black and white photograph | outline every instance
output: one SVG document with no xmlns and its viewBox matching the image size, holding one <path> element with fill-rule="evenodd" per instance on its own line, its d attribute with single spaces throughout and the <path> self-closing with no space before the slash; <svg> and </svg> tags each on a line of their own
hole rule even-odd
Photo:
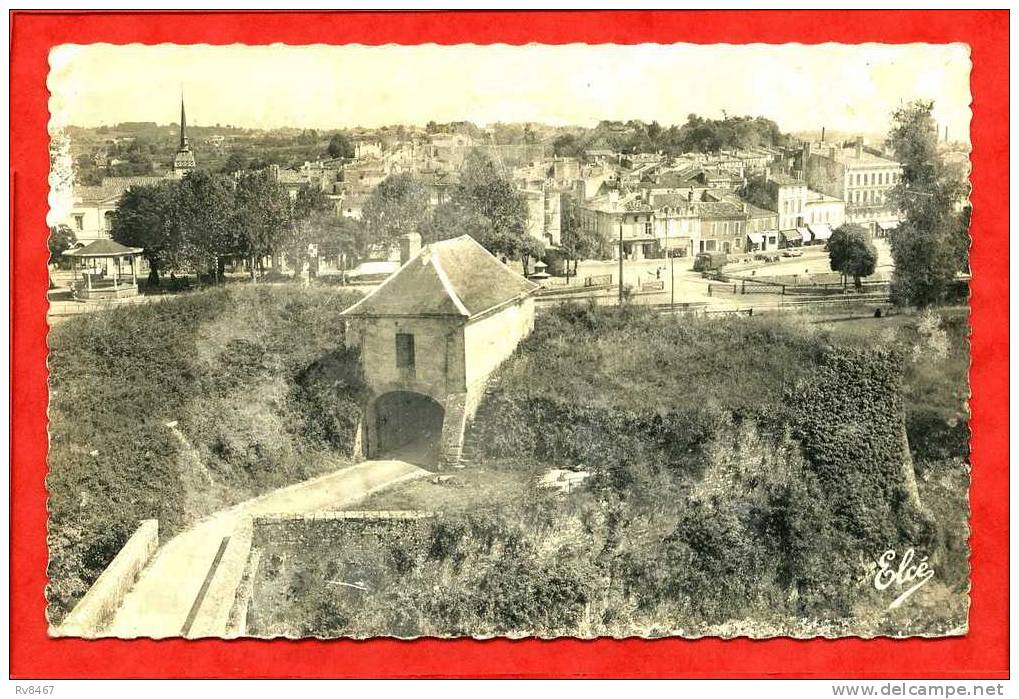
<svg viewBox="0 0 1019 699">
<path fill-rule="evenodd" d="M 50 636 L 140 638 L 945 637 L 967 634 L 970 602 L 969 496 L 970 50 L 965 44 L 829 44 L 59 45 L 49 53 L 48 620 Z"/>
</svg>

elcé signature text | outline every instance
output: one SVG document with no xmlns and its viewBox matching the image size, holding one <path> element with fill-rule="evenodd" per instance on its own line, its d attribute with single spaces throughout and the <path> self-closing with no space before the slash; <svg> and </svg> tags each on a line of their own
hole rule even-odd
<svg viewBox="0 0 1019 699">
<path fill-rule="evenodd" d="M 888 608 L 889 610 L 897 608 L 919 589 L 934 577 L 935 572 L 927 562 L 927 555 L 915 562 L 916 554 L 914 548 L 909 548 L 903 554 L 896 567 L 897 552 L 891 549 L 884 552 L 878 559 L 878 569 L 874 578 L 874 585 L 877 590 L 882 591 L 894 585 L 896 590 L 906 589 L 894 599 Z"/>
</svg>

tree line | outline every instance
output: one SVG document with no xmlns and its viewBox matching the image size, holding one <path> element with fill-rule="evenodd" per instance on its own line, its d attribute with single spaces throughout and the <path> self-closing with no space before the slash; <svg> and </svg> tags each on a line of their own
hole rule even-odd
<svg viewBox="0 0 1019 699">
<path fill-rule="evenodd" d="M 603 121 L 594 128 L 561 135 L 554 140 L 553 146 L 556 156 L 581 157 L 587 149 L 607 149 L 623 153 L 661 153 L 671 156 L 692 152 L 717 152 L 724 149 L 741 149 L 762 146 L 781 146 L 789 143 L 789 137 L 781 131 L 775 122 L 764 117 L 726 116 L 722 119 L 709 119 L 691 113 L 684 124 L 665 127 L 655 121 L 648 123 L 637 120 L 625 122 Z"/>
<path fill-rule="evenodd" d="M 448 200 L 434 204 L 425 182 L 410 173 L 390 174 L 366 198 L 360 220 L 338 216 L 326 194 L 311 184 L 302 185 L 293 197 L 267 171 L 242 171 L 231 176 L 198 170 L 182 178 L 128 188 L 113 215 L 111 235 L 119 243 L 142 248 L 149 265 L 149 283 L 158 286 L 162 273 L 191 272 L 222 280 L 228 260 L 243 260 L 254 277 L 266 259 L 282 257 L 298 269 L 309 257 L 309 245 L 314 244 L 319 255 L 341 255 L 349 263 L 371 256 L 386 256 L 403 233 L 418 232 L 426 244 L 468 234 L 504 261 L 521 260 L 525 273 L 530 260 L 542 257 L 546 244 L 527 232 L 528 206 L 506 170 L 481 151 L 472 151 L 466 158 L 456 183 L 450 186 Z M 578 255 L 587 250 L 569 214 L 565 214 L 564 244 Z"/>
<path fill-rule="evenodd" d="M 159 285 L 161 274 L 171 272 L 194 272 L 222 280 L 227 260 L 245 260 L 253 279 L 266 258 L 284 256 L 298 267 L 309 258 L 309 243 L 318 244 L 320 254 L 354 253 L 361 243 L 356 227 L 334 213 L 330 203 L 321 191 L 310 185 L 301 186 L 294 197 L 266 171 L 242 172 L 233 177 L 197 170 L 180 179 L 132 187 L 125 192 L 113 214 L 111 237 L 122 244 L 142 248 L 149 265 L 149 284 Z"/>
</svg>

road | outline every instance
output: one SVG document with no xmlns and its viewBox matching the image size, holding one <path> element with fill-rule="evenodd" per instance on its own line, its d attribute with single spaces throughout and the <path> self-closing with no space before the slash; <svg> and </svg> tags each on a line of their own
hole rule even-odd
<svg viewBox="0 0 1019 699">
<path fill-rule="evenodd" d="M 128 593 L 108 628 L 99 635 L 125 638 L 148 637 L 152 638 L 224 636 L 237 587 L 240 583 L 250 546 L 252 516 L 270 514 L 300 514 L 329 509 L 341 509 L 378 491 L 402 482 L 427 475 L 427 471 L 405 462 L 394 460 L 379 460 L 365 462 L 260 496 L 215 514 L 176 536 L 159 549 L 132 589 Z"/>
</svg>

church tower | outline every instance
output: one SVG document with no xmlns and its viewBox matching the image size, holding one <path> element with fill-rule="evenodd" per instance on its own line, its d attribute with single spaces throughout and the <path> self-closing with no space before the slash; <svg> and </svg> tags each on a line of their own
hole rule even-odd
<svg viewBox="0 0 1019 699">
<path fill-rule="evenodd" d="M 180 133 L 180 138 L 179 147 L 176 153 L 173 161 L 172 172 L 173 177 L 179 179 L 196 168 L 196 163 L 195 158 L 190 146 L 187 134 L 186 119 L 184 101 L 182 95 L 181 102 Z"/>
</svg>

